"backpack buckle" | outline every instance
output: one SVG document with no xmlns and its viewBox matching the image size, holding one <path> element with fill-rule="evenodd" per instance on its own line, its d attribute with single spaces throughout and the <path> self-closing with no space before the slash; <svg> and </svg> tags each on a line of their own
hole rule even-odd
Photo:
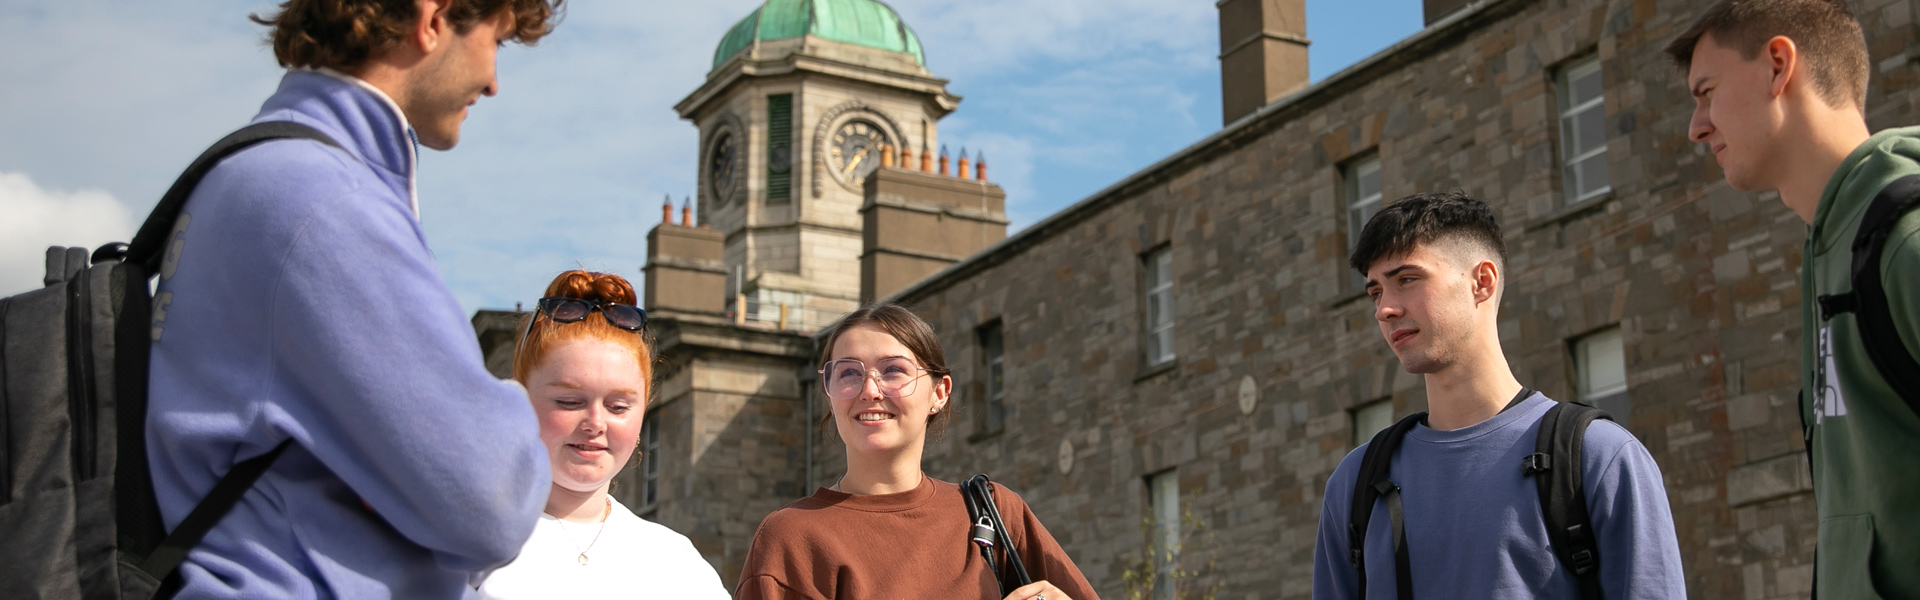
<svg viewBox="0 0 1920 600">
<path fill-rule="evenodd" d="M 1829 321 L 1839 314 L 1856 312 L 1860 306 L 1858 295 L 1852 291 L 1840 294 L 1818 295 L 1816 301 L 1820 310 L 1821 321 Z"/>
<path fill-rule="evenodd" d="M 1550 471 L 1550 464 L 1549 455 L 1542 453 L 1533 453 L 1523 458 L 1523 477 L 1530 477 L 1536 474 Z"/>
<path fill-rule="evenodd" d="M 1581 550 L 1574 553 L 1569 557 L 1571 569 L 1576 575 L 1584 575 L 1592 571 L 1596 566 L 1596 560 L 1594 554 L 1588 550 Z"/>
</svg>

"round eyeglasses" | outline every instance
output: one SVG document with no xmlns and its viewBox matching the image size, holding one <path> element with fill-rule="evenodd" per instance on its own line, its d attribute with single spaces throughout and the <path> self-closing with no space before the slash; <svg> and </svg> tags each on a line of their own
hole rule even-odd
<svg viewBox="0 0 1920 600">
<path fill-rule="evenodd" d="M 893 357 L 880 360 L 871 370 L 865 363 L 856 359 L 840 359 L 828 362 L 820 371 L 822 385 L 829 398 L 837 400 L 851 399 L 861 395 L 869 378 L 874 381 L 878 390 L 883 396 L 896 399 L 910 395 L 914 392 L 921 372 L 927 371 L 905 357 Z"/>
</svg>

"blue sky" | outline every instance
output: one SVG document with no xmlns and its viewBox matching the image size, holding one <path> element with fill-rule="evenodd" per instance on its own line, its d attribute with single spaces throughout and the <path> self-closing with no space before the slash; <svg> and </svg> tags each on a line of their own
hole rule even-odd
<svg viewBox="0 0 1920 600">
<path fill-rule="evenodd" d="M 720 36 L 759 0 L 602 1 L 574 2 L 562 27 L 534 50 L 510 46 L 500 56 L 501 93 L 472 109 L 458 148 L 448 153 L 424 152 L 419 183 L 423 223 L 448 283 L 465 309 L 505 307 L 537 297 L 553 274 L 577 266 L 620 273 L 639 283 L 646 231 L 658 223 L 661 198 L 684 198 L 694 189 L 696 131 L 670 108 L 702 82 Z M 126 239 L 183 166 L 207 144 L 244 123 L 272 91 L 281 73 L 246 14 L 272 10 L 265 0 L 31 0 L 0 5 L 0 129 L 0 245 L 0 296 L 37 287 L 45 245 L 91 245 Z M 1217 11 L 1212 0 L 979 0 L 890 2 L 922 38 L 930 69 L 966 100 L 942 124 L 942 143 L 988 153 L 992 176 L 1007 189 L 1012 229 L 1018 230 L 1220 129 Z M 1423 24 L 1416 0 L 1307 0 L 1311 76 L 1316 82 L 1416 32 Z"/>
</svg>

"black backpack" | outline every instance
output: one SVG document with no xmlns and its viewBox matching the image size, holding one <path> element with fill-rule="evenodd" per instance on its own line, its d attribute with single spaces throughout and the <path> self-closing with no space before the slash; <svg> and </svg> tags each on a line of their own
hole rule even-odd
<svg viewBox="0 0 1920 600">
<path fill-rule="evenodd" d="M 1899 219 L 1920 205 L 1920 175 L 1909 175 L 1898 179 L 1884 187 L 1869 204 L 1852 242 L 1850 270 L 1851 291 L 1839 294 L 1821 295 L 1817 297 L 1821 321 L 1826 323 L 1841 314 L 1852 313 L 1869 359 L 1882 377 L 1916 415 L 1920 417 L 1920 365 L 1905 347 L 1896 328 L 1881 279 L 1880 268 L 1883 246 Z"/>
<path fill-rule="evenodd" d="M 1613 419 L 1600 409 L 1573 403 L 1558 403 L 1541 418 L 1536 438 L 1536 452 L 1526 457 L 1520 466 L 1523 476 L 1535 478 L 1552 549 L 1560 562 L 1574 574 L 1584 599 L 1601 600 L 1598 566 L 1600 558 L 1584 496 L 1581 451 L 1586 429 L 1595 419 Z M 1384 496 L 1391 522 L 1399 600 L 1414 599 L 1399 487 L 1388 479 L 1392 455 L 1409 430 L 1426 419 L 1427 412 L 1415 413 L 1375 435 L 1363 457 L 1352 498 L 1349 524 L 1350 546 L 1349 561 L 1358 573 L 1358 598 L 1366 598 L 1366 584 L 1364 544 L 1374 501 Z"/>
<path fill-rule="evenodd" d="M 151 333 L 149 284 L 176 234 L 175 222 L 194 187 L 223 158 L 263 141 L 286 138 L 312 139 L 338 148 L 338 144 L 310 127 L 284 122 L 254 123 L 227 136 L 198 157 L 169 189 L 129 244 L 110 243 L 89 254 L 82 248 L 49 248 L 44 288 L 0 299 L 0 541 L 0 597 L 47 599 L 118 599 L 171 595 L 180 562 L 286 448 L 287 443 L 235 465 L 172 533 L 165 532 L 153 490 L 145 445 L 146 399 Z"/>
</svg>

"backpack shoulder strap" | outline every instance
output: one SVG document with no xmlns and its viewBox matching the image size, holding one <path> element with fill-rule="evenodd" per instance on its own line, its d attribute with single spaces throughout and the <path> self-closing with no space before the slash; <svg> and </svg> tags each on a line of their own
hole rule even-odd
<svg viewBox="0 0 1920 600">
<path fill-rule="evenodd" d="M 1596 419 L 1613 419 L 1601 409 L 1574 403 L 1558 403 L 1539 420 L 1535 453 L 1525 458 L 1522 469 L 1523 475 L 1535 478 L 1551 545 L 1558 560 L 1577 578 L 1583 599 L 1596 600 L 1602 599 L 1598 567 L 1600 555 L 1583 489 L 1582 447 L 1588 426 Z"/>
<path fill-rule="evenodd" d="M 186 201 L 202 179 L 223 159 L 261 142 L 287 138 L 310 139 L 338 148 L 339 144 L 310 126 L 277 121 L 251 124 L 222 138 L 196 158 L 168 189 L 130 244 L 104 246 L 100 252 L 119 254 L 123 261 L 116 269 L 114 355 L 116 457 L 114 479 L 116 547 L 157 580 L 167 580 L 187 554 L 285 450 L 285 442 L 274 450 L 236 465 L 170 535 L 165 530 L 154 494 L 146 456 L 145 433 L 151 334 L 149 280 L 157 271 L 170 235 Z"/>
<path fill-rule="evenodd" d="M 208 172 L 229 156 L 261 142 L 287 138 L 308 139 L 338 148 L 340 144 L 319 131 L 307 125 L 284 121 L 268 121 L 248 125 L 228 135 L 211 146 L 189 165 L 165 193 L 136 234 L 127 248 L 126 261 L 144 264 L 147 274 L 155 271 L 162 257 L 166 240 L 191 193 Z"/>
<path fill-rule="evenodd" d="M 1920 415 L 1920 365 L 1904 346 L 1892 317 L 1880 271 L 1884 246 L 1899 220 L 1920 205 L 1920 175 L 1909 175 L 1898 179 L 1883 188 L 1869 204 L 1852 242 L 1850 267 L 1851 291 L 1843 294 L 1823 295 L 1818 298 L 1823 322 L 1845 312 L 1855 312 L 1857 327 L 1869 358 L 1880 374 L 1916 415 Z"/>
<path fill-rule="evenodd" d="M 218 481 L 211 491 L 141 564 L 141 570 L 159 579 L 170 578 L 189 552 L 237 503 L 242 497 L 286 450 L 293 442 L 289 438 L 266 453 L 240 462 Z"/>
<path fill-rule="evenodd" d="M 1392 456 L 1407 432 L 1426 419 L 1427 412 L 1420 412 L 1408 416 L 1390 427 L 1379 432 L 1371 439 L 1363 456 L 1352 496 L 1352 506 L 1349 513 L 1349 562 L 1355 569 L 1358 575 L 1357 597 L 1364 599 L 1366 584 L 1364 545 L 1373 505 L 1382 495 L 1391 492 L 1389 510 L 1394 513 L 1392 520 L 1397 570 L 1402 600 L 1411 600 L 1409 569 L 1404 541 L 1404 532 L 1399 515 L 1398 489 L 1389 479 Z"/>
</svg>

